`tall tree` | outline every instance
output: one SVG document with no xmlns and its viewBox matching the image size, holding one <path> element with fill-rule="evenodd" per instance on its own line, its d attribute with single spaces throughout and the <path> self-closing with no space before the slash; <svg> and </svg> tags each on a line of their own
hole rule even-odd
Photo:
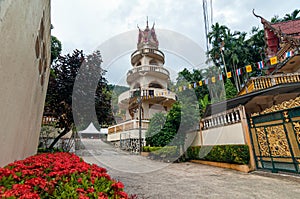
<svg viewBox="0 0 300 199">
<path fill-rule="evenodd" d="M 56 119 L 56 127 L 61 130 L 50 146 L 48 148 L 53 148 L 60 138 L 74 128 L 74 116 L 78 121 L 78 123 L 85 127 L 94 117 L 88 114 L 95 111 L 101 124 L 111 123 L 112 115 L 110 107 L 110 102 L 111 96 L 108 91 L 107 82 L 104 76 L 106 71 L 101 68 L 102 59 L 99 50 L 90 55 L 85 56 L 81 50 L 74 50 L 72 54 L 68 54 L 64 56 L 59 56 L 52 66 L 52 72 L 54 74 L 50 76 L 46 99 L 45 112 L 51 113 Z M 74 112 L 73 108 L 74 100 L 78 102 L 74 109 L 81 108 L 82 111 Z M 100 77 L 98 81 L 94 82 L 95 78 L 93 72 L 98 71 L 96 77 Z M 82 80 L 78 86 L 74 89 L 75 80 L 78 81 Z M 95 89 L 92 88 L 95 83 Z M 96 105 L 96 112 L 95 109 L 95 103 Z"/>
</svg>

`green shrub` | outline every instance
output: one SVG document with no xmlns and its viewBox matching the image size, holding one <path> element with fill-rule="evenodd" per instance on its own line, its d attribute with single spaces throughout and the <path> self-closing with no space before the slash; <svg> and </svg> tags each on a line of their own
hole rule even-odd
<svg viewBox="0 0 300 199">
<path fill-rule="evenodd" d="M 211 161 L 220 162 L 239 164 L 248 164 L 249 162 L 250 157 L 249 153 L 249 149 L 247 145 L 218 145 L 214 146 L 207 146 L 199 147 L 201 146 L 193 147 L 189 147 L 187 151 L 188 159 L 198 159 Z"/>
<path fill-rule="evenodd" d="M 144 146 L 143 149 L 144 152 L 151 152 L 159 150 L 164 147 L 156 147 Z"/>
<path fill-rule="evenodd" d="M 167 146 L 163 147 L 151 147 L 157 149 L 152 151 L 151 150 L 150 156 L 154 157 L 152 158 L 161 159 L 172 158 L 176 157 L 178 153 L 177 146 Z"/>
</svg>

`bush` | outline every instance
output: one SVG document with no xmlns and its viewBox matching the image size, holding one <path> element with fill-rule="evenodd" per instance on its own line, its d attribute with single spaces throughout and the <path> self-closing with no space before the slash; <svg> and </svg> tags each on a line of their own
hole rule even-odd
<svg viewBox="0 0 300 199">
<path fill-rule="evenodd" d="M 164 147 L 156 147 L 144 146 L 143 148 L 143 152 L 151 152 L 159 150 Z"/>
<path fill-rule="evenodd" d="M 34 198 L 72 198 L 76 199 L 91 198 L 128 198 L 127 194 L 123 191 L 124 187 L 122 183 L 111 179 L 104 168 L 101 168 L 96 165 L 90 165 L 74 154 L 62 152 L 55 153 L 45 153 L 33 156 L 10 164 L 3 168 L 0 168 L 0 198 Z"/>
<path fill-rule="evenodd" d="M 191 159 L 198 159 L 211 161 L 220 162 L 230 163 L 241 164 L 248 164 L 250 159 L 249 150 L 248 146 L 246 145 L 217 145 L 215 146 L 207 146 L 199 147 L 201 146 L 193 147 L 189 147 L 187 151 L 188 158 Z"/>
<path fill-rule="evenodd" d="M 155 150 L 151 152 L 150 153 L 150 157 L 152 157 L 156 159 L 166 159 L 171 158 L 169 159 L 176 157 L 178 154 L 177 146 L 166 146 L 164 147 L 155 147 L 156 150 Z M 152 148 L 154 148 L 153 146 Z"/>
</svg>

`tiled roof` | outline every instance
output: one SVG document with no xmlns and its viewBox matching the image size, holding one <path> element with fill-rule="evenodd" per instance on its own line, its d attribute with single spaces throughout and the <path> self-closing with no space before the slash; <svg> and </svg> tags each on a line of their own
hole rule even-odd
<svg viewBox="0 0 300 199">
<path fill-rule="evenodd" d="M 296 19 L 298 20 L 293 20 L 284 22 L 280 22 L 272 24 L 270 25 L 274 28 L 281 31 L 282 32 L 288 35 L 292 36 L 296 38 L 300 38 L 300 19 Z"/>
</svg>

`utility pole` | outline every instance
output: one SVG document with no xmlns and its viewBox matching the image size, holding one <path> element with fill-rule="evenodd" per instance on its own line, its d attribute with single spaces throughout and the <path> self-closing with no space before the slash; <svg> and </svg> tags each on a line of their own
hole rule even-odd
<svg viewBox="0 0 300 199">
<path fill-rule="evenodd" d="M 142 135 L 141 131 L 142 125 L 142 120 L 141 115 L 142 117 L 141 110 L 142 106 L 141 91 L 141 87 L 139 87 L 139 97 L 138 101 L 139 107 L 139 153 L 141 156 L 142 146 L 142 137 L 141 133 Z"/>
</svg>

